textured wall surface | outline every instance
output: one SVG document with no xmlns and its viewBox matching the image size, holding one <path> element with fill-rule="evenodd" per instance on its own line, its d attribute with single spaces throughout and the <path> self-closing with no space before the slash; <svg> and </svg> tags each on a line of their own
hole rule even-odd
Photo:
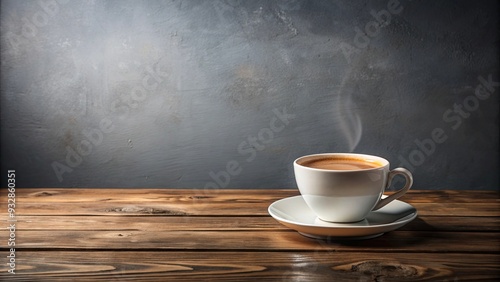
<svg viewBox="0 0 500 282">
<path fill-rule="evenodd" d="M 17 187 L 115 187 L 244 188 L 296 188 L 291 162 L 300 155 L 324 152 L 356 152 L 380 155 L 390 160 L 392 167 L 403 165 L 414 173 L 416 189 L 498 189 L 499 179 L 499 50 L 498 2 L 494 1 L 217 1 L 83 1 L 59 0 L 25 1 L 1 0 L 1 174 L 4 187 L 7 169 L 16 169 Z"/>
</svg>

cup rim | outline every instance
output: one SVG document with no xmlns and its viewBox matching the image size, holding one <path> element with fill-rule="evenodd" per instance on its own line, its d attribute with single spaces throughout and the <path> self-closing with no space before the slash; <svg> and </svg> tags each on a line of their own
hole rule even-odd
<svg viewBox="0 0 500 282">
<path fill-rule="evenodd" d="M 316 154 L 305 155 L 296 159 L 293 163 L 296 166 L 300 167 L 304 169 L 315 171 L 320 171 L 340 173 L 347 173 L 354 172 L 378 170 L 389 166 L 389 161 L 384 158 L 378 156 L 366 154 L 352 153 L 318 153 Z M 364 169 L 342 170 L 326 169 L 314 168 L 302 165 L 303 164 L 298 163 L 299 161 L 310 158 L 312 159 L 317 157 L 321 157 L 321 156 L 325 157 L 326 156 L 347 156 L 361 159 L 362 160 L 370 159 L 374 160 L 379 161 L 382 165 L 378 167 Z"/>
</svg>

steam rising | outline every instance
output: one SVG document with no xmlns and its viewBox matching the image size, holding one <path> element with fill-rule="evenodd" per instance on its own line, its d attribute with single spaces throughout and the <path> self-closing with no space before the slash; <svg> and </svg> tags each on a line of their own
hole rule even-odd
<svg viewBox="0 0 500 282">
<path fill-rule="evenodd" d="M 352 98 L 352 91 L 346 88 L 346 81 L 349 76 L 350 75 L 346 75 L 343 79 L 340 86 L 339 99 L 336 105 L 336 113 L 340 116 L 340 120 L 338 124 L 339 128 L 346 138 L 349 152 L 353 152 L 359 143 L 361 139 L 362 133 L 362 124 L 355 104 Z"/>
</svg>

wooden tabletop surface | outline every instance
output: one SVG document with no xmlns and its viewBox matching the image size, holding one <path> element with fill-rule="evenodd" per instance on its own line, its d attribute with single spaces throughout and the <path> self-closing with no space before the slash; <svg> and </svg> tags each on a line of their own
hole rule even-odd
<svg viewBox="0 0 500 282">
<path fill-rule="evenodd" d="M 7 189 L 1 189 L 1 232 L 0 281 L 240 281 L 244 280 L 295 281 L 496 281 L 500 280 L 500 206 L 499 193 L 490 191 L 411 191 L 400 199 L 413 205 L 418 211 L 418 217 L 403 227 L 374 239 L 353 241 L 319 240 L 305 237 L 279 223 L 269 215 L 267 209 L 274 201 L 299 194 L 297 190 L 217 190 L 161 189 L 17 189 L 9 199 Z M 8 204 L 11 198 L 15 199 L 14 217 L 9 217 Z M 15 271 L 11 269 L 12 253 L 15 254 Z M 14 223 L 15 230 L 8 229 Z M 14 241 L 16 246 L 7 246 Z"/>
</svg>

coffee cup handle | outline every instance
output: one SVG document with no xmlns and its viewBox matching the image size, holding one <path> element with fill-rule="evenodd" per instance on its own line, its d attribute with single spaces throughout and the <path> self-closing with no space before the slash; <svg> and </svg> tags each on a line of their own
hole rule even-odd
<svg viewBox="0 0 500 282">
<path fill-rule="evenodd" d="M 397 199 L 405 194 L 411 187 L 413 183 L 413 178 L 411 172 L 404 168 L 399 167 L 392 170 L 388 173 L 388 180 L 387 182 L 386 189 L 391 185 L 392 181 L 393 178 L 397 175 L 402 175 L 405 179 L 406 181 L 405 186 L 393 194 L 383 199 L 381 198 L 373 210 L 377 210 L 383 207 L 394 200 Z"/>
</svg>

